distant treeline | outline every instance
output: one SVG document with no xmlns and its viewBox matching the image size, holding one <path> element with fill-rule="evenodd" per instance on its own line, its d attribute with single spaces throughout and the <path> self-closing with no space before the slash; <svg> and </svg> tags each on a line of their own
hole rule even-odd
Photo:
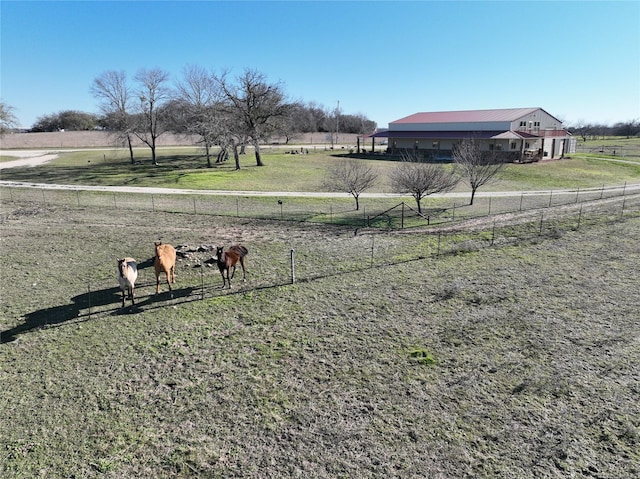
<svg viewBox="0 0 640 479">
<path fill-rule="evenodd" d="M 611 136 L 622 136 L 628 138 L 635 137 L 640 135 L 640 120 L 629 120 L 631 121 L 619 122 L 611 126 L 603 124 L 592 124 L 579 121 L 576 124 L 568 126 L 568 131 L 574 135 L 580 137 L 583 141 L 601 139 Z"/>
<path fill-rule="evenodd" d="M 359 134 L 365 133 L 369 134 L 375 130 L 377 124 L 360 114 L 336 114 L 336 110 L 331 110 L 312 102 L 305 104 L 296 104 L 291 114 L 292 121 L 296 126 L 295 131 L 301 133 L 334 133 L 337 129 L 340 133 Z M 40 116 L 29 131 L 34 132 L 77 131 L 102 130 L 109 130 L 112 123 L 108 115 L 102 115 L 74 110 L 66 110 Z M 172 130 L 178 133 L 185 130 L 178 124 L 174 124 Z M 176 115 L 168 115 L 169 119 Z"/>
</svg>

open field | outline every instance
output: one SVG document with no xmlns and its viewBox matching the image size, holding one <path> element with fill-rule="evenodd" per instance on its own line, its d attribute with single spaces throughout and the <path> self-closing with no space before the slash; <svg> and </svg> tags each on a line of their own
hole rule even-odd
<svg viewBox="0 0 640 479">
<path fill-rule="evenodd" d="M 365 215 L 394 206 L 400 198 L 366 197 L 357 213 L 350 198 L 285 195 L 282 206 L 271 197 L 232 195 L 231 190 L 315 192 L 333 156 L 322 151 L 300 156 L 273 151 L 265 156 L 266 168 L 251 167 L 253 156 L 243 157 L 243 170 L 235 173 L 229 164 L 207 169 L 198 150 L 164 149 L 160 168 L 130 164 L 119 149 L 66 153 L 49 165 L 3 170 L 2 180 L 50 183 L 194 188 L 193 194 L 152 194 L 62 189 L 0 187 L 0 256 L 3 280 L 0 284 L 0 412 L 0 476 L 10 478 L 52 477 L 363 478 L 565 478 L 627 478 L 640 474 L 639 362 L 640 358 L 639 267 L 640 195 L 622 186 L 639 182 L 640 164 L 583 158 L 528 165 L 510 165 L 472 208 L 465 204 L 467 191 L 461 185 L 452 196 L 428 198 L 431 226 L 409 219 L 401 231 L 397 214 L 366 228 Z M 248 282 L 234 281 L 232 290 L 220 291 L 221 275 L 204 263 L 211 255 L 206 246 L 238 242 L 249 247 Z M 151 262 L 154 241 L 189 246 L 189 255 L 179 261 L 174 298 L 168 296 L 165 283 L 157 297 Z M 120 308 L 114 258 L 133 255 L 140 265 L 136 307 Z M 501 190 L 523 190 L 520 196 L 503 196 Z M 212 189 L 229 190 L 229 195 L 206 195 Z M 394 163 L 376 160 L 383 171 Z M 375 191 L 389 192 L 383 181 Z"/>
<path fill-rule="evenodd" d="M 623 137 L 612 137 L 595 140 L 582 141 L 582 139 L 578 138 L 577 149 L 578 154 L 586 154 L 594 156 L 605 156 L 613 158 L 623 158 L 627 160 L 636 161 L 640 162 L 640 138 L 636 137 L 629 138 Z"/>
<path fill-rule="evenodd" d="M 1 202 L 0 377 L 3 390 L 0 400 L 0 476 L 8 478 L 55 477 L 155 478 L 160 477 L 256 478 L 275 477 L 334 478 L 493 478 L 636 477 L 640 472 L 640 415 L 638 411 L 640 343 L 640 290 L 638 286 L 640 218 L 636 210 L 620 216 L 619 203 L 602 202 L 601 210 L 576 230 L 575 216 L 558 216 L 552 224 L 501 225 L 496 231 L 453 232 L 444 238 L 427 232 L 355 232 L 352 228 L 193 214 L 50 204 L 15 199 Z M 155 282 L 149 260 L 155 240 L 194 246 L 240 242 L 249 247 L 248 280 L 223 293 L 218 272 L 200 265 L 210 254 L 196 251 L 178 264 L 175 297 L 154 296 Z M 141 265 L 137 305 L 121 310 L 116 288 L 115 257 L 134 255 Z M 290 252 L 294 250 L 297 281 L 291 285 Z"/>
<path fill-rule="evenodd" d="M 0 193 L 2 201 L 17 199 L 53 204 L 133 209 L 199 213 L 256 218 L 271 218 L 322 223 L 349 224 L 353 226 L 408 227 L 425 225 L 425 219 L 415 215 L 410 209 L 417 206 L 410 196 L 392 195 L 387 176 L 398 162 L 381 159 L 361 160 L 370 162 L 378 172 L 379 180 L 375 186 L 362 194 L 360 211 L 354 211 L 354 200 L 346 193 L 328 195 L 322 191 L 322 183 L 328 168 L 342 157 L 324 149 L 310 150 L 309 154 L 291 155 L 276 147 L 264 151 L 265 167 L 255 167 L 252 153 L 242 156 L 242 168 L 237 172 L 231 161 L 208 168 L 201 150 L 194 148 L 162 148 L 159 154 L 160 166 L 151 166 L 147 149 L 136 150 L 137 165 L 130 165 L 126 150 L 86 150 L 61 152 L 58 158 L 41 166 L 2 169 L 2 180 L 29 183 L 71 185 L 64 191 L 39 190 L 25 191 L 21 188 L 1 188 Z M 432 224 L 444 223 L 465 218 L 483 217 L 491 214 L 541 208 L 623 195 L 635 190 L 640 182 L 640 163 L 582 157 L 522 165 L 506 165 L 495 182 L 481 188 L 473 206 L 469 205 L 470 190 L 462 181 L 451 194 L 430 196 L 423 201 L 424 213 Z M 112 186 L 131 190 L 129 195 L 120 195 L 82 191 L 85 185 L 106 190 Z M 505 196 L 506 191 L 522 192 Z M 166 194 L 170 190 L 184 194 Z M 408 208 L 399 208 L 403 202 Z"/>
<path fill-rule="evenodd" d="M 321 149 L 302 155 L 285 154 L 283 149 L 265 149 L 263 156 L 265 167 L 256 167 L 252 152 L 241 157 L 241 169 L 236 171 L 232 160 L 207 169 L 205 158 L 199 148 L 164 148 L 159 150 L 159 166 L 152 166 L 148 149 L 140 149 L 136 154 L 138 164 L 131 166 L 126 151 L 120 149 L 110 150 L 85 150 L 61 153 L 58 159 L 37 167 L 2 169 L 2 180 L 27 181 L 67 184 L 138 186 L 220 190 L 296 191 L 310 192 L 322 191 L 322 181 L 328 167 L 340 159 L 340 155 Z M 495 183 L 487 186 L 480 191 L 521 190 L 610 186 L 640 182 L 640 162 L 599 160 L 595 158 L 577 156 L 570 159 L 521 165 L 513 164 L 507 165 Z M 380 180 L 369 192 L 391 192 L 388 180 L 388 173 L 397 163 L 380 158 L 370 161 L 377 170 Z M 461 182 L 456 191 L 468 191 L 468 187 Z"/>
</svg>

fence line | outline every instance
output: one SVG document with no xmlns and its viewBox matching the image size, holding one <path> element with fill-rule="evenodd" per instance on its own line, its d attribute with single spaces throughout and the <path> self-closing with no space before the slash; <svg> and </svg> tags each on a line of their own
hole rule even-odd
<svg viewBox="0 0 640 479">
<path fill-rule="evenodd" d="M 21 333 L 48 324 L 83 321 L 95 316 L 133 312 L 140 308 L 145 310 L 216 297 L 222 295 L 243 293 L 251 290 L 286 286 L 290 284 L 313 281 L 345 274 L 356 274 L 371 268 L 390 267 L 413 261 L 436 260 L 443 256 L 559 238 L 565 232 L 578 230 L 597 224 L 605 224 L 630 218 L 637 218 L 640 213 L 640 193 L 616 198 L 608 202 L 583 203 L 571 210 L 547 208 L 532 212 L 524 221 L 501 224 L 494 218 L 489 218 L 482 228 L 472 231 L 461 228 L 408 230 L 402 242 L 394 235 L 371 229 L 337 237 L 341 247 L 321 241 L 310 245 L 296 245 L 294 263 L 294 248 L 283 250 L 281 260 L 267 264 L 270 274 L 260 279 L 259 269 L 249 285 L 237 286 L 232 290 L 221 291 L 215 268 L 209 273 L 202 264 L 197 273 L 186 269 L 173 290 L 174 297 L 170 300 L 166 291 L 159 296 L 141 293 L 145 289 L 154 289 L 155 280 L 141 278 L 137 286 L 139 296 L 136 306 L 127 306 L 123 311 L 120 307 L 119 290 L 113 279 L 86 277 L 86 292 L 73 297 L 68 305 L 48 308 L 27 314 L 25 323 L 2 333 L 4 342 Z"/>
<path fill-rule="evenodd" d="M 427 197 L 422 200 L 423 208 L 422 214 L 406 202 L 390 207 L 389 200 L 384 207 L 368 205 L 361 199 L 362 211 L 335 207 L 329 199 L 321 198 L 314 202 L 306 197 L 303 202 L 291 197 L 287 200 L 267 197 L 190 195 L 101 192 L 76 189 L 66 190 L 0 186 L 0 200 L 13 202 L 27 201 L 46 206 L 58 205 L 84 207 L 93 206 L 146 211 L 196 214 L 317 223 L 325 223 L 376 228 L 387 230 L 449 224 L 475 218 L 562 206 L 620 197 L 625 198 L 639 191 L 638 185 L 625 185 L 557 190 L 524 192 L 517 197 L 497 193 L 477 195 L 472 206 L 459 198 Z"/>
</svg>

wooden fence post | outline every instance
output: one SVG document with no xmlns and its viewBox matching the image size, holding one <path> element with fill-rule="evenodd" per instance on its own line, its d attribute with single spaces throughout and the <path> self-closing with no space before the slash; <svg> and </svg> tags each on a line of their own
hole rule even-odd
<svg viewBox="0 0 640 479">
<path fill-rule="evenodd" d="M 290 249 L 290 259 L 291 279 L 291 284 L 295 284 L 295 270 L 294 253 L 294 249 Z"/>
</svg>

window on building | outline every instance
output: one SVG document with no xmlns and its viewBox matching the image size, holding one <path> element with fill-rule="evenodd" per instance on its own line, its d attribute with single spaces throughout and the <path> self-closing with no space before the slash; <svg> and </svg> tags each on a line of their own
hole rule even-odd
<svg viewBox="0 0 640 479">
<path fill-rule="evenodd" d="M 526 126 L 526 121 L 520 121 L 520 125 L 519 126 L 521 127 Z"/>
<path fill-rule="evenodd" d="M 511 150 L 513 150 L 517 149 L 517 143 L 515 142 L 511 142 L 510 146 Z"/>
<path fill-rule="evenodd" d="M 540 126 L 540 122 L 539 121 L 535 121 L 537 122 L 534 122 L 534 127 L 538 127 Z"/>
<path fill-rule="evenodd" d="M 435 149 L 439 149 L 439 141 L 433 141 L 432 144 L 432 148 Z"/>
</svg>

